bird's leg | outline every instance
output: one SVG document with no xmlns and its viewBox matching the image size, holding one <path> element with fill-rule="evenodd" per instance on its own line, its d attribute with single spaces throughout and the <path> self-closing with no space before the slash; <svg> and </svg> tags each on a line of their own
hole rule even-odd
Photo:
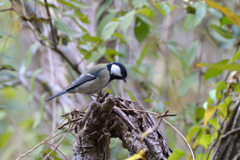
<svg viewBox="0 0 240 160">
<path fill-rule="evenodd" d="M 101 91 L 102 91 L 101 89 L 97 97 L 97 100 L 98 102 L 101 95 Z"/>
<path fill-rule="evenodd" d="M 89 94 L 88 96 L 94 103 L 99 104 L 101 103 L 99 103 L 92 99 L 92 98 Z"/>
</svg>

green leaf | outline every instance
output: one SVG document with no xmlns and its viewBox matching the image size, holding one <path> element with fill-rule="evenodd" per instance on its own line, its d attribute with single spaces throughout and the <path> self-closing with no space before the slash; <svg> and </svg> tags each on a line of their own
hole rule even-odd
<svg viewBox="0 0 240 160">
<path fill-rule="evenodd" d="M 184 59 L 184 61 L 189 65 L 187 66 L 191 67 L 196 58 L 197 54 L 198 46 L 198 41 L 194 41 L 187 50 L 186 52 L 187 54 Z"/>
<path fill-rule="evenodd" d="M 35 54 L 38 49 L 38 47 L 41 45 L 39 44 L 41 43 L 37 42 L 33 44 L 32 44 L 28 51 L 25 61 L 25 66 L 24 64 L 23 68 L 20 69 L 22 73 L 26 73 L 25 72 L 28 68 L 30 65 L 31 64 L 33 55 Z"/>
<path fill-rule="evenodd" d="M 181 97 L 183 97 L 186 93 L 192 84 L 197 81 L 199 74 L 198 72 L 194 72 L 189 75 L 182 81 L 178 90 L 178 95 Z"/>
<path fill-rule="evenodd" d="M 174 160 L 181 159 L 182 156 L 186 155 L 185 152 L 179 149 L 175 149 L 172 153 L 168 158 L 168 160 Z"/>
<path fill-rule="evenodd" d="M 148 24 L 144 22 L 141 18 L 140 19 L 138 15 L 135 22 L 134 30 L 134 34 L 139 43 L 140 43 L 148 36 L 149 32 L 149 28 Z"/>
<path fill-rule="evenodd" d="M 222 99 L 222 96 L 221 91 L 226 88 L 227 88 L 226 82 L 222 81 L 219 81 L 216 87 L 216 97 L 218 101 L 221 97 Z"/>
<path fill-rule="evenodd" d="M 191 27 L 194 31 L 195 29 L 202 21 L 206 14 L 206 5 L 201 2 L 196 2 L 194 5 L 194 6 L 196 9 L 196 10 L 195 14 L 188 13 L 185 19 L 184 26 L 186 32 L 188 32 L 190 28 L 191 30 Z"/>
<path fill-rule="evenodd" d="M 108 40 L 110 37 L 111 39 L 111 37 L 117 28 L 119 24 L 119 21 L 111 21 L 105 25 L 101 33 L 101 37 L 105 40 Z"/>
<path fill-rule="evenodd" d="M 112 4 L 113 0 L 106 0 L 108 1 L 104 1 L 104 3 L 100 5 L 98 9 L 97 8 L 96 19 L 97 23 L 98 22 L 100 17 L 101 17 L 101 16 L 106 10 L 110 8 L 109 6 Z"/>
<path fill-rule="evenodd" d="M 195 108 L 196 121 L 198 122 L 203 119 L 205 111 L 205 109 L 203 108 Z"/>
<path fill-rule="evenodd" d="M 233 87 L 234 91 L 234 92 L 239 93 L 240 93 L 240 84 L 232 83 L 230 85 L 232 89 Z"/>
<path fill-rule="evenodd" d="M 135 14 L 137 12 L 134 10 L 130 12 L 129 12 L 122 17 L 119 18 L 120 22 L 121 20 L 120 27 L 123 31 L 123 34 L 126 35 L 127 31 L 127 30 L 132 22 Z"/>
<path fill-rule="evenodd" d="M 219 127 L 218 124 L 218 120 L 215 118 L 211 119 L 207 122 L 210 123 L 217 131 Z"/>
<path fill-rule="evenodd" d="M 88 6 L 82 2 L 74 0 L 67 1 L 65 0 L 56 0 L 59 2 L 63 4 L 72 8 L 79 8 L 77 9 L 83 8 L 88 9 L 86 8 L 91 8 L 91 6 Z"/>
<path fill-rule="evenodd" d="M 188 6 L 186 7 L 187 13 L 191 14 L 195 14 L 196 12 L 196 8 L 195 8 L 191 6 Z"/>
<path fill-rule="evenodd" d="M 227 70 L 236 71 L 240 71 L 240 65 L 238 64 L 216 64 L 218 63 L 212 64 L 203 63 L 199 63 L 195 66 L 200 67 L 209 67 L 221 70 Z"/>
<path fill-rule="evenodd" d="M 199 24 L 199 22 L 196 15 L 192 14 L 187 14 L 186 19 L 185 17 L 184 28 L 186 32 L 190 31 L 188 30 L 192 28 L 195 29 Z"/>
<path fill-rule="evenodd" d="M 41 122 L 43 115 L 44 110 L 45 100 L 47 93 L 44 93 L 41 97 L 40 112 L 38 112 L 37 117 L 36 115 L 35 120 L 32 128 L 35 129 L 38 127 Z"/>
<path fill-rule="evenodd" d="M 66 22 L 61 19 L 59 19 L 55 18 L 54 20 L 56 28 L 58 29 L 63 33 L 73 38 L 75 37 L 79 37 L 78 36 L 80 32 L 73 30 L 71 28 Z"/>
<path fill-rule="evenodd" d="M 154 16 L 154 11 L 152 9 L 148 8 L 144 8 L 140 9 L 136 12 L 139 13 L 150 18 L 151 20 Z"/>
<path fill-rule="evenodd" d="M 174 6 L 169 4 L 170 3 L 164 2 L 162 2 L 159 4 L 160 3 L 156 4 L 156 6 L 157 8 L 162 15 L 168 15 L 174 8 Z"/>
<path fill-rule="evenodd" d="M 210 68 L 205 72 L 204 77 L 204 79 L 205 81 L 211 78 L 213 78 L 221 74 L 222 72 L 222 70 L 214 69 L 215 68 Z"/>
<path fill-rule="evenodd" d="M 98 60 L 102 57 L 103 57 L 106 51 L 106 49 L 105 45 L 101 44 L 100 43 L 97 47 L 97 51 L 92 51 L 91 57 L 87 60 L 87 62 L 88 64 L 92 62 L 96 62 Z"/>
<path fill-rule="evenodd" d="M 224 17 L 220 19 L 220 26 L 227 25 L 234 24 L 229 18 L 225 17 Z"/>
<path fill-rule="evenodd" d="M 0 137 L 0 143 L 1 141 L 0 145 L 0 149 L 5 148 L 3 147 L 7 147 L 6 146 L 9 142 L 10 141 L 13 134 L 13 133 L 9 131 L 5 131 L 6 133 L 7 134 L 2 134 Z"/>
<path fill-rule="evenodd" d="M 209 134 L 203 134 L 200 139 L 199 142 L 206 150 L 208 147 L 210 143 L 211 145 L 212 140 L 212 136 Z"/>
<path fill-rule="evenodd" d="M 177 44 L 175 41 L 168 41 L 166 44 L 167 46 L 172 52 L 175 56 L 175 57 L 179 59 L 184 67 L 188 69 L 189 69 L 188 65 L 187 65 L 179 51 L 180 50 L 181 51 L 182 50 Z"/>
<path fill-rule="evenodd" d="M 142 51 L 139 58 L 137 62 L 137 65 L 141 65 L 142 62 L 145 57 L 149 52 L 150 44 L 146 44 L 146 45 Z"/>
<path fill-rule="evenodd" d="M 207 10 L 219 19 L 223 18 L 223 14 L 219 11 L 218 10 L 213 8 L 210 8 Z"/>
<path fill-rule="evenodd" d="M 2 65 L 3 70 L 4 69 L 7 69 L 15 71 L 15 68 L 12 66 L 8 64 L 4 64 L 6 65 Z"/>
<path fill-rule="evenodd" d="M 205 72 L 204 76 L 204 80 L 206 80 L 217 76 L 221 74 L 222 72 L 222 70 L 211 68 L 210 68 Z M 219 62 L 215 63 L 218 64 L 227 64 L 229 60 L 225 59 L 226 60 L 223 60 Z"/>
<path fill-rule="evenodd" d="M 194 126 L 192 127 L 191 127 L 189 131 L 187 136 L 186 137 L 186 138 L 189 144 L 191 141 L 191 140 L 195 134 L 196 135 L 201 129 L 202 128 L 198 126 Z"/>
<path fill-rule="evenodd" d="M 240 48 L 235 55 L 233 57 L 231 61 L 231 63 L 233 63 L 238 59 L 240 58 Z"/>
<path fill-rule="evenodd" d="M 228 106 L 229 108 L 232 103 L 232 96 L 231 98 L 230 96 L 226 98 L 223 102 L 218 105 L 218 108 L 223 115 L 225 117 L 227 114 Z"/>
<path fill-rule="evenodd" d="M 136 100 L 132 92 L 127 89 L 123 89 L 126 91 L 127 91 L 128 95 L 129 95 L 130 99 L 136 101 Z"/>
<path fill-rule="evenodd" d="M 240 17 L 234 13 L 227 7 L 222 6 L 220 5 L 216 2 L 209 0 L 205 0 L 206 3 L 210 6 L 219 10 L 220 11 L 231 20 L 237 25 L 240 27 Z"/>
<path fill-rule="evenodd" d="M 121 141 L 120 142 L 119 138 L 111 138 L 110 141 L 110 145 L 109 146 L 110 150 L 111 150 L 117 147 L 119 143 L 120 145 Z"/>
<path fill-rule="evenodd" d="M 233 37 L 232 33 L 229 32 L 215 25 L 210 25 L 209 27 L 211 28 L 223 37 L 228 39 L 232 39 Z"/>
<path fill-rule="evenodd" d="M 116 13 L 111 13 L 106 15 L 102 18 L 101 19 L 101 20 L 98 25 L 97 28 L 97 36 L 99 36 L 100 38 L 101 34 L 101 33 L 106 24 L 110 22 L 116 15 Z"/>
<path fill-rule="evenodd" d="M 31 82 L 31 92 L 29 96 L 28 101 L 29 102 L 33 99 L 35 90 L 35 80 L 37 75 L 43 71 L 43 69 L 41 68 L 39 69 L 38 69 L 34 71 L 32 76 L 31 79 L 30 84 Z"/>
<path fill-rule="evenodd" d="M 85 15 L 80 12 L 79 10 L 75 9 L 74 12 L 75 10 L 75 15 L 72 15 L 75 17 L 76 16 L 84 23 L 88 24 L 91 22 L 88 20 L 88 16 Z"/>
<path fill-rule="evenodd" d="M 106 51 L 105 55 L 107 59 L 109 62 L 113 62 L 114 61 L 114 57 L 117 55 L 119 55 L 119 52 L 115 51 L 117 50 L 109 49 L 109 47 Z"/>
<path fill-rule="evenodd" d="M 143 100 L 143 102 L 152 103 L 154 101 L 152 99 L 148 98 L 147 98 Z"/>
<path fill-rule="evenodd" d="M 129 152 L 127 149 L 121 148 L 122 149 L 118 150 L 118 153 L 117 151 L 115 158 L 116 156 L 116 160 L 122 160 L 128 158 Z"/>
</svg>

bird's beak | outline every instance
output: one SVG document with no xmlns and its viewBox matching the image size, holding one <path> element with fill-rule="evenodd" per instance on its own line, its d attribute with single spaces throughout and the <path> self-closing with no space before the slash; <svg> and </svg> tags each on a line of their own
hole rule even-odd
<svg viewBox="0 0 240 160">
<path fill-rule="evenodd" d="M 127 82 L 126 78 L 121 79 L 126 83 L 127 83 Z"/>
</svg>

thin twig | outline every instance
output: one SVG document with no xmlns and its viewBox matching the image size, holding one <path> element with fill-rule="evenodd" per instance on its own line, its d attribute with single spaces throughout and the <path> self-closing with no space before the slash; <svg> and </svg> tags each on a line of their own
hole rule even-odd
<svg viewBox="0 0 240 160">
<path fill-rule="evenodd" d="M 133 109 L 127 109 L 115 108 L 114 106 L 114 109 L 121 110 L 132 111 L 136 111 L 141 112 L 154 114 L 159 115 L 159 113 L 148 111 L 141 110 Z"/>
<path fill-rule="evenodd" d="M 48 17 L 50 20 L 51 33 L 53 37 L 53 44 L 54 48 L 57 48 L 56 42 L 54 29 L 53 28 L 52 19 L 50 14 L 47 0 L 44 0 L 45 4 L 45 6 L 47 13 Z"/>
<path fill-rule="evenodd" d="M 225 138 L 231 134 L 235 133 L 236 132 L 240 131 L 240 127 L 238 128 L 236 128 L 228 132 L 220 137 L 220 139 L 221 139 Z"/>
<path fill-rule="evenodd" d="M 175 130 L 184 140 L 187 144 L 192 156 L 192 159 L 195 160 L 195 157 L 192 149 L 190 145 L 187 141 L 186 139 L 180 131 L 173 126 L 173 125 L 163 118 L 163 120 Z"/>
<path fill-rule="evenodd" d="M 64 156 L 66 160 L 67 160 L 67 157 L 58 149 L 53 145 L 49 143 L 45 142 L 43 143 L 49 145 L 53 147 L 60 153 Z"/>
<path fill-rule="evenodd" d="M 10 11 L 14 9 L 11 7 L 12 8 L 8 8 L 6 9 L 0 10 L 0 12 Z"/>
<path fill-rule="evenodd" d="M 45 140 L 40 143 L 30 150 L 22 155 L 15 160 L 20 160 L 22 158 L 36 149 L 47 141 L 50 140 L 48 139 L 52 137 L 51 136 L 58 130 L 58 126 Z M 63 122 L 64 122 L 66 118 L 64 118 L 60 124 L 59 126 L 61 126 Z"/>
<path fill-rule="evenodd" d="M 56 151 L 56 150 L 62 142 L 66 137 L 70 131 L 71 131 L 73 126 L 75 125 L 73 124 L 72 124 L 68 131 L 60 141 L 56 146 L 56 148 L 49 153 L 46 157 L 50 155 L 51 155 L 52 152 L 52 157 Z"/>
</svg>

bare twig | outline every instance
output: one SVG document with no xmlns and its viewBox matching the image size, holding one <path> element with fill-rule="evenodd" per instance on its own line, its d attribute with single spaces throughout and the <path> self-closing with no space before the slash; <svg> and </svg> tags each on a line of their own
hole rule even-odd
<svg viewBox="0 0 240 160">
<path fill-rule="evenodd" d="M 66 137 L 73 127 L 74 125 L 73 123 L 68 130 L 68 131 L 60 141 L 56 146 L 55 149 L 50 152 L 46 157 L 52 154 L 52 157 L 56 151 L 56 150 L 62 142 Z"/>
<path fill-rule="evenodd" d="M 49 20 L 50 18 L 50 23 L 51 31 L 53 38 L 53 45 L 54 47 L 52 48 L 57 48 L 56 40 L 55 37 L 56 37 L 55 34 L 53 27 L 52 20 L 49 10 L 48 4 L 47 0 L 44 0 L 45 4 L 45 6 L 47 13 Z"/>
<path fill-rule="evenodd" d="M 192 149 L 190 145 L 187 141 L 185 137 L 184 137 L 182 133 L 181 135 L 181 132 L 176 129 L 173 125 L 163 118 L 163 120 L 175 130 L 184 140 L 187 144 L 192 156 L 192 159 L 195 160 L 195 157 Z"/>
<path fill-rule="evenodd" d="M 66 160 L 67 160 L 67 157 L 58 149 L 53 145 L 49 143 L 45 142 L 44 144 L 50 145 L 50 146 L 54 147 L 57 151 L 63 155 Z"/>
<path fill-rule="evenodd" d="M 58 126 L 45 140 L 40 143 L 30 150 L 17 158 L 16 160 L 20 160 L 22 158 L 36 149 L 50 139 L 53 134 L 58 130 Z M 63 122 L 64 122 L 66 118 L 64 118 L 60 124 L 59 126 L 61 126 Z"/>
<path fill-rule="evenodd" d="M 8 8 L 6 9 L 0 10 L 0 12 L 10 11 L 14 9 L 11 7 L 12 8 Z"/>
<path fill-rule="evenodd" d="M 236 132 L 240 131 L 240 127 L 238 128 L 236 128 L 228 132 L 220 137 L 220 139 L 225 138 L 231 134 L 235 133 Z"/>
</svg>

